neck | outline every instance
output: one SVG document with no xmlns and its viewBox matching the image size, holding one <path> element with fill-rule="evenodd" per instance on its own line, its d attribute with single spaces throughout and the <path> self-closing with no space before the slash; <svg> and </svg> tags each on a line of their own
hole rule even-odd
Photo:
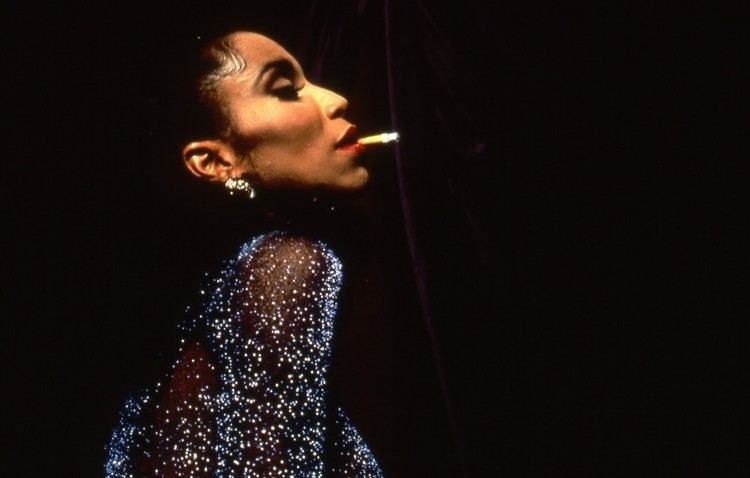
<svg viewBox="0 0 750 478">
<path fill-rule="evenodd" d="M 342 252 L 350 246 L 355 246 L 362 243 L 362 237 L 366 228 L 366 216 L 364 204 L 358 197 L 327 193 L 314 194 L 310 192 L 284 191 L 262 191 L 253 199 L 242 198 L 246 206 L 253 209 L 249 212 L 259 231 L 283 230 L 308 236 L 328 243 L 338 251 Z"/>
</svg>

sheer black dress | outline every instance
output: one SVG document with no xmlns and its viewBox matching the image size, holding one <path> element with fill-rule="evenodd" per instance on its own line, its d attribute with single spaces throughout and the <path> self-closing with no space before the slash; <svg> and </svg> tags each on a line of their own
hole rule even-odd
<svg viewBox="0 0 750 478">
<path fill-rule="evenodd" d="M 242 246 L 237 256 L 224 262 L 219 274 L 207 276 L 196 305 L 182 327 L 179 353 L 168 375 L 153 388 L 126 400 L 106 450 L 105 477 L 379 477 L 383 474 L 366 444 L 340 407 L 330 401 L 327 384 L 334 327 L 342 282 L 342 262 L 327 244 L 296 233 L 276 231 L 258 236 Z"/>
</svg>

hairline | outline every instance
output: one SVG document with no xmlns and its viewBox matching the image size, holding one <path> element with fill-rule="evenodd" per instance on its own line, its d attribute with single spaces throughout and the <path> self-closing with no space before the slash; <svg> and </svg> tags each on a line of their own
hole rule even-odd
<svg viewBox="0 0 750 478">
<path fill-rule="evenodd" d="M 203 54 L 209 56 L 219 64 L 217 68 L 207 73 L 201 80 L 199 85 L 201 93 L 215 93 L 215 86 L 218 81 L 225 78 L 243 72 L 247 65 L 247 62 L 237 48 L 232 38 L 228 35 L 218 40 L 213 42 L 206 47 Z"/>
<path fill-rule="evenodd" d="M 224 79 L 244 71 L 248 63 L 237 48 L 231 33 L 211 42 L 202 50 L 201 55 L 208 60 L 217 63 L 217 67 L 209 71 L 199 78 L 197 89 L 199 100 L 214 112 L 219 134 L 226 139 L 230 139 L 232 135 L 232 130 L 229 119 L 229 113 L 218 92 L 217 84 Z"/>
</svg>

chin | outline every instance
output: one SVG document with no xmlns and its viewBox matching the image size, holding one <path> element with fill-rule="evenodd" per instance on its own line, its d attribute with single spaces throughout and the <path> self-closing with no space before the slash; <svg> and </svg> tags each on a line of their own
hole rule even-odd
<svg viewBox="0 0 750 478">
<path fill-rule="evenodd" d="M 317 190 L 335 195 L 350 196 L 354 196 L 358 195 L 366 190 L 369 183 L 369 173 L 363 169 L 349 176 L 343 180 L 327 186 L 323 185 Z"/>
<path fill-rule="evenodd" d="M 366 187 L 369 182 L 370 177 L 369 172 L 365 169 L 361 167 L 353 176 L 350 182 L 349 181 L 344 189 L 353 192 L 357 192 L 362 190 Z"/>
</svg>

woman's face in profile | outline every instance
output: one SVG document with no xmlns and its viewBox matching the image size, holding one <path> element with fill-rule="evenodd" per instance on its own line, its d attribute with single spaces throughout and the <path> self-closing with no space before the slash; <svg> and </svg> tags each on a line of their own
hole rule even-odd
<svg viewBox="0 0 750 478">
<path fill-rule="evenodd" d="M 368 179 L 368 171 L 356 160 L 362 150 L 356 144 L 356 128 L 342 117 L 348 105 L 346 99 L 330 91 L 308 82 L 295 58 L 273 40 L 255 33 L 242 32 L 231 34 L 228 38 L 245 63 L 245 68 L 239 72 L 220 79 L 216 86 L 218 99 L 227 116 L 234 140 L 235 153 L 242 159 L 238 163 L 241 173 L 247 175 L 256 185 L 267 188 L 288 187 L 304 189 L 357 190 L 364 186 Z"/>
</svg>

